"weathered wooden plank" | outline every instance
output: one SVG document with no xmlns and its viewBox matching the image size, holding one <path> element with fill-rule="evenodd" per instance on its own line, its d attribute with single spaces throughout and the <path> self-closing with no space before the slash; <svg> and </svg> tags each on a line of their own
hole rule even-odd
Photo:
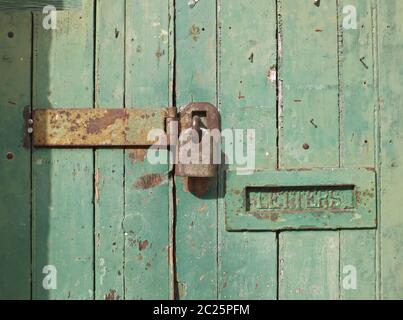
<svg viewBox="0 0 403 320">
<path fill-rule="evenodd" d="M 219 51 L 219 106 L 222 118 L 222 129 L 255 129 L 256 141 L 255 150 L 256 154 L 255 167 L 259 169 L 275 169 L 277 160 L 276 139 L 276 61 L 277 57 L 276 34 L 276 1 L 261 0 L 252 2 L 245 0 L 219 1 L 219 19 L 218 23 L 220 28 Z M 225 212 L 225 204 L 220 200 L 219 214 L 218 285 L 218 297 L 222 299 L 275 299 L 277 294 L 277 242 L 275 233 L 266 232 L 262 233 L 247 232 L 243 233 L 233 233 L 226 231 Z M 228 176 L 221 176 L 222 189 Z M 238 164 L 229 165 L 232 170 L 237 170 Z M 266 30 L 263 32 L 256 32 L 256 30 Z"/>
<path fill-rule="evenodd" d="M 348 0 L 341 0 L 339 4 L 339 73 L 340 89 L 339 93 L 340 121 L 340 153 L 341 166 L 348 167 L 375 167 L 375 119 L 376 91 L 374 55 L 374 32 L 375 28 L 374 1 Z M 376 239 L 374 230 L 340 231 L 340 299 L 374 299 L 376 295 L 376 282 L 375 257 Z M 357 272 L 356 287 L 348 282 L 350 276 L 354 276 L 353 271 Z"/>
<path fill-rule="evenodd" d="M 309 0 L 298 1 L 288 0 L 281 0 L 279 4 L 281 13 L 280 27 L 281 33 L 281 73 L 280 78 L 285 90 L 280 90 L 284 95 L 280 97 L 284 104 L 279 107 L 279 129 L 280 169 L 323 167 L 339 167 L 339 139 L 338 74 L 337 17 L 336 1 L 320 1 L 319 6 Z M 309 232 L 295 233 L 289 232 L 280 235 L 280 263 L 281 273 L 279 285 L 280 299 L 300 298 L 305 299 L 334 299 L 339 297 L 339 232 Z"/>
<path fill-rule="evenodd" d="M 379 233 L 381 250 L 380 255 L 380 266 L 381 276 L 380 297 L 384 299 L 403 299 L 403 253 L 401 249 L 403 244 L 403 235 L 402 231 L 403 225 L 403 198 L 400 191 L 403 190 L 403 169 L 402 165 L 403 159 L 403 150 L 402 146 L 403 136 L 403 109 L 402 98 L 403 76 L 401 57 L 403 53 L 403 2 L 398 0 L 391 0 L 387 1 L 378 1 L 379 11 L 379 32 L 380 98 L 380 125 L 381 129 L 380 154 L 380 195 L 381 199 L 380 228 Z"/>
<path fill-rule="evenodd" d="M 280 257 L 279 264 L 279 299 L 303 300 L 322 299 L 326 300 L 330 299 L 334 300 L 339 298 L 339 236 L 338 232 L 289 232 L 281 233 L 279 240 L 280 245 L 279 252 Z"/>
<path fill-rule="evenodd" d="M 11 10 L 42 9 L 48 5 L 52 5 L 59 9 L 77 9 L 82 7 L 82 0 L 0 0 L 0 10 Z"/>
<path fill-rule="evenodd" d="M 232 233 L 225 231 L 221 231 L 219 241 L 219 254 L 218 258 L 219 268 L 218 281 L 219 299 L 240 300 L 259 299 L 276 299 L 277 289 L 277 245 L 276 234 L 273 232 L 253 232 L 255 233 L 243 232 Z M 224 222 L 222 222 L 219 229 L 223 229 Z"/>
<path fill-rule="evenodd" d="M 282 0 L 282 50 L 281 77 L 283 81 L 283 106 L 280 106 L 280 157 L 282 168 L 338 167 L 339 163 L 338 157 L 339 149 L 338 96 L 337 31 L 337 10 L 335 1 L 321 1 L 320 6 L 316 6 L 312 0 L 304 0 L 296 2 L 292 0 Z"/>
<path fill-rule="evenodd" d="M 146 150 L 140 149 L 126 150 L 125 161 L 125 218 L 123 224 L 125 235 L 125 299 L 168 299 L 170 295 L 170 278 L 168 258 L 169 244 L 169 205 L 168 164 L 153 165 L 149 162 Z M 126 2 L 126 107 L 145 108 L 151 105 L 155 106 L 168 107 L 170 99 L 169 66 L 168 50 L 169 46 L 169 27 L 172 17 L 169 16 L 171 1 L 166 1 L 163 6 L 160 0 L 144 1 L 136 0 Z M 161 150 L 163 158 L 167 160 L 167 153 Z"/>
<path fill-rule="evenodd" d="M 341 121 L 340 125 L 341 135 L 341 165 L 348 167 L 374 167 L 375 143 L 375 119 L 374 114 L 376 101 L 375 90 L 373 44 L 373 32 L 374 22 L 372 1 L 344 0 L 339 2 L 339 21 L 340 39 L 339 43 L 340 65 L 340 107 Z M 347 29 L 354 26 L 349 24 L 349 18 L 353 12 L 351 8 L 355 8 L 357 16 L 357 29 Z"/>
<path fill-rule="evenodd" d="M 93 152 L 89 150 L 42 150 L 34 149 L 33 154 L 33 295 L 35 299 L 84 299 L 93 298 L 94 263 L 93 258 L 94 243 L 93 196 Z M 59 108 L 64 106 L 87 107 L 93 105 L 93 1 L 86 0 L 82 11 L 58 13 L 57 30 L 44 30 L 42 26 L 43 15 L 39 13 L 34 16 L 34 42 L 33 107 Z M 57 280 L 55 290 L 43 285 L 46 270 L 50 271 L 48 278 Z M 55 284 L 51 280 L 50 285 Z"/>
<path fill-rule="evenodd" d="M 0 173 L 0 252 L 1 259 L 0 268 L 0 299 L 30 299 L 31 256 L 30 247 L 31 243 L 30 236 L 30 150 L 23 147 L 24 123 L 22 115 L 24 108 L 30 105 L 31 97 L 31 46 L 32 42 L 31 31 L 32 21 L 30 13 L 0 12 L 0 28 L 2 32 L 0 38 L 0 68 L 1 72 L 0 85 Z"/>
<path fill-rule="evenodd" d="M 95 273 L 95 298 L 113 300 L 124 299 L 124 234 L 122 228 L 122 222 L 124 218 L 124 155 L 123 150 L 95 150 L 95 262 L 96 266 Z M 96 5 L 96 76 L 95 80 L 96 96 L 95 104 L 97 108 L 104 106 L 111 108 L 122 108 L 124 104 L 124 79 L 125 25 L 125 0 L 114 0 L 113 6 L 109 0 L 97 0 Z"/>
<path fill-rule="evenodd" d="M 356 299 L 372 300 L 376 298 L 376 251 L 376 230 L 345 230 L 340 232 L 340 298 L 348 300 Z"/>
<path fill-rule="evenodd" d="M 199 182 L 194 186 L 185 178 L 176 178 L 177 213 L 176 224 L 176 263 L 178 290 L 178 299 L 217 299 L 217 179 Z M 177 1 L 175 14 L 176 44 L 176 102 L 178 106 L 187 104 L 191 102 L 209 102 L 216 106 L 216 6 L 215 1 L 199 1 L 193 6 L 187 1 Z M 198 188 L 192 192 L 188 191 L 194 187 Z"/>
</svg>

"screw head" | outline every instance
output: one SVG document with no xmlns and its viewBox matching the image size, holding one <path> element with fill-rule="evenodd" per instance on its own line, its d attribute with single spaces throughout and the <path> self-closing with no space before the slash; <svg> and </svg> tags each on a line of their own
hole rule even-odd
<svg viewBox="0 0 403 320">
<path fill-rule="evenodd" d="M 31 127 L 30 126 L 27 130 L 28 133 L 31 134 L 33 133 L 33 128 Z"/>
</svg>

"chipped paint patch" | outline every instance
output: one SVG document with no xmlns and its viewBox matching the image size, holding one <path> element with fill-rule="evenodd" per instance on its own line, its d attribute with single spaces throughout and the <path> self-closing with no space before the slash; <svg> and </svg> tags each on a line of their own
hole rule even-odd
<svg viewBox="0 0 403 320">
<path fill-rule="evenodd" d="M 161 41 L 164 43 L 168 43 L 169 35 L 168 31 L 164 29 L 161 29 L 160 36 Z"/>
<path fill-rule="evenodd" d="M 276 84 L 277 80 L 277 71 L 276 66 L 272 66 L 269 70 L 268 74 L 268 78 L 269 80 L 272 84 Z"/>
<path fill-rule="evenodd" d="M 194 41 L 198 41 L 198 39 L 200 35 L 200 28 L 198 26 L 194 25 L 193 24 L 189 31 L 189 35 L 191 36 Z"/>
<path fill-rule="evenodd" d="M 191 9 L 195 7 L 199 1 L 200 0 L 190 0 L 188 3 L 188 5 Z"/>
<path fill-rule="evenodd" d="M 95 200 L 98 204 L 99 203 L 100 197 L 100 190 L 99 192 L 100 182 L 101 176 L 99 170 L 96 170 L 95 176 L 94 177 L 95 195 Z"/>
<path fill-rule="evenodd" d="M 120 298 L 121 297 L 117 294 L 116 290 L 112 289 L 110 289 L 105 298 L 107 300 L 119 300 Z"/>
<path fill-rule="evenodd" d="M 201 214 L 205 213 L 208 207 L 207 204 L 203 204 L 203 206 L 202 207 L 198 209 L 198 212 Z"/>
</svg>

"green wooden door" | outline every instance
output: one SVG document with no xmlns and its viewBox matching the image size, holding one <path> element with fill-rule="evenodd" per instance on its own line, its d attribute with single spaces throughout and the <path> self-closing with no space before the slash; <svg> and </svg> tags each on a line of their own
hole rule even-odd
<svg viewBox="0 0 403 320">
<path fill-rule="evenodd" d="M 25 1 L 23 8 L 15 1 L 0 1 L 0 299 L 380 299 L 403 298 L 402 245 L 402 130 L 401 85 L 403 81 L 399 58 L 403 50 L 403 4 L 398 0 L 321 0 L 167 0 L 117 0 L 49 1 L 58 7 L 56 29 L 44 28 L 43 22 L 49 12 L 41 12 L 42 1 Z M 223 141 L 224 160 L 217 177 L 210 179 L 175 177 L 167 150 L 160 152 L 165 164 L 152 165 L 146 148 L 99 148 L 65 149 L 28 147 L 25 120 L 33 110 L 47 108 L 130 108 L 142 110 L 152 107 L 182 106 L 192 102 L 210 102 L 220 110 L 221 129 L 228 134 Z"/>
</svg>

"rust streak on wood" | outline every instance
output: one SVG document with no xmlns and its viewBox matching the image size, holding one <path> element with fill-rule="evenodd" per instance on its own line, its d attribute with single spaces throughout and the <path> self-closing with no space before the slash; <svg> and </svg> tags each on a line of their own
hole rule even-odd
<svg viewBox="0 0 403 320">
<path fill-rule="evenodd" d="M 134 185 L 136 189 L 141 189 L 145 190 L 146 189 L 150 189 L 155 187 L 163 183 L 164 179 L 164 177 L 160 174 L 148 174 L 139 178 Z"/>
<path fill-rule="evenodd" d="M 105 298 L 107 300 L 119 300 L 121 296 L 117 295 L 116 290 L 112 289 L 110 289 Z"/>
</svg>

